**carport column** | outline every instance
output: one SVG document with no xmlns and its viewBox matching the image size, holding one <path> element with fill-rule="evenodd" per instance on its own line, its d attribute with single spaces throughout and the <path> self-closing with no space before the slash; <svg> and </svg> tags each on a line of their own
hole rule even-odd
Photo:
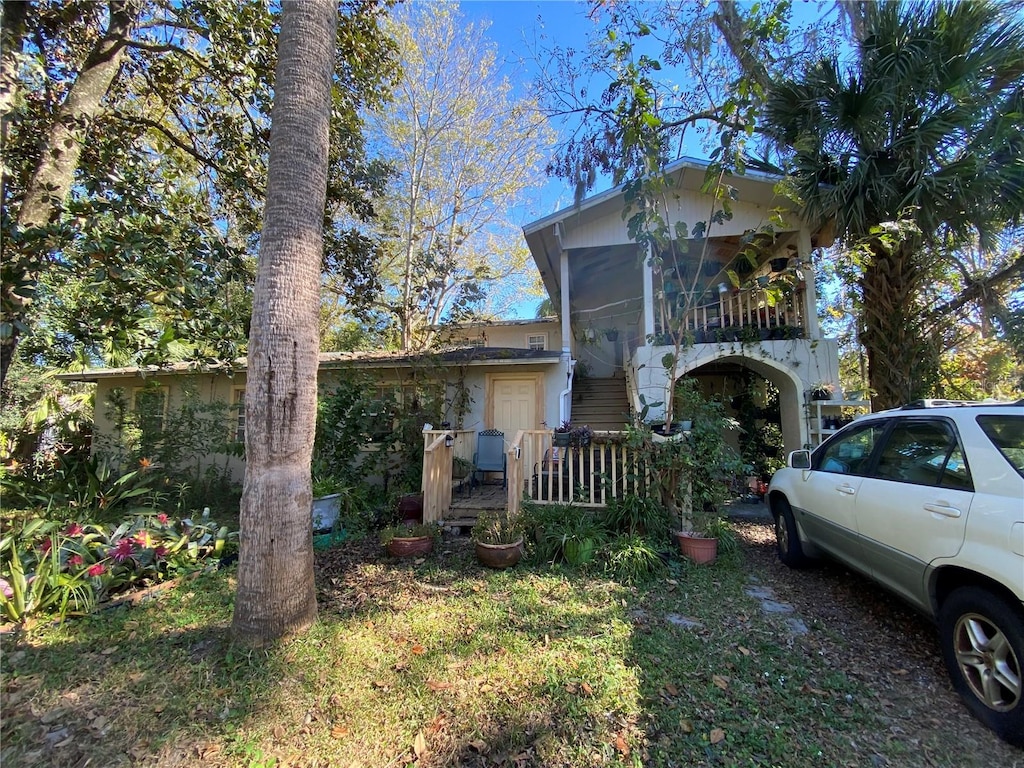
<svg viewBox="0 0 1024 768">
<path fill-rule="evenodd" d="M 654 334 L 655 330 L 653 273 L 651 244 L 648 244 L 646 257 L 643 264 L 643 344 L 647 344 L 646 339 Z"/>
<path fill-rule="evenodd" d="M 806 284 L 804 297 L 805 303 L 805 314 L 804 321 L 809 339 L 816 340 L 820 338 L 820 332 L 816 309 L 816 294 L 814 269 L 810 266 L 812 249 L 811 239 L 809 229 L 801 228 L 798 233 L 797 243 L 799 261 L 805 276 Z"/>
</svg>

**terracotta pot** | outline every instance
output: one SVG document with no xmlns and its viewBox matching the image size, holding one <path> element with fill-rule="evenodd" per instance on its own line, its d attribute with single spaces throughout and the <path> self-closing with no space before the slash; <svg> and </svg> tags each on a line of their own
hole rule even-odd
<svg viewBox="0 0 1024 768">
<path fill-rule="evenodd" d="M 479 563 L 488 567 L 502 569 L 513 566 L 518 563 L 523 554 L 523 540 L 521 536 L 516 542 L 509 544 L 489 544 L 477 541 L 474 546 Z"/>
<path fill-rule="evenodd" d="M 681 551 L 683 555 L 697 564 L 709 564 L 715 562 L 717 555 L 717 538 L 704 537 L 693 533 L 680 531 L 675 533 Z"/>
<path fill-rule="evenodd" d="M 397 537 L 393 538 L 386 546 L 388 553 L 394 557 L 409 557 L 429 554 L 433 550 L 434 540 L 432 536 L 422 536 L 418 537 L 403 538 Z"/>
</svg>

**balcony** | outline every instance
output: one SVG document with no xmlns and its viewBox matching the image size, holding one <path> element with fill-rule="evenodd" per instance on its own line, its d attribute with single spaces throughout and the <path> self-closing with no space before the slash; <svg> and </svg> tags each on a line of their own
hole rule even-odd
<svg viewBox="0 0 1024 768">
<path fill-rule="evenodd" d="M 673 335 L 681 328 L 691 335 L 694 344 L 726 342 L 749 342 L 803 338 L 808 336 L 805 307 L 805 292 L 798 285 L 786 290 L 770 287 L 741 290 L 729 289 L 704 292 L 693 304 L 680 299 L 681 293 L 668 291 L 665 301 L 657 301 L 655 321 L 655 345 L 674 345 Z"/>
</svg>

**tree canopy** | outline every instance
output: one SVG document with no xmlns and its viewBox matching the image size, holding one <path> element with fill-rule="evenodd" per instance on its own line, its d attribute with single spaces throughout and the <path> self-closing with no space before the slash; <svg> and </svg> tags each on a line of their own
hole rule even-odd
<svg viewBox="0 0 1024 768">
<path fill-rule="evenodd" d="M 161 0 L 105 3 L 36 1 L 23 3 L 5 2 L 0 100 L 4 139 L 2 236 L 4 244 L 0 328 L 4 376 L 20 339 L 34 358 L 67 366 L 71 361 L 135 364 L 187 359 L 207 363 L 231 360 L 244 350 L 251 280 L 265 185 L 277 12 L 263 3 L 247 0 L 230 3 Z M 373 215 L 373 198 L 386 176 L 385 166 L 366 160 L 359 110 L 384 99 L 393 73 L 392 47 L 376 29 L 381 9 L 375 1 L 351 0 L 341 4 L 333 109 L 326 262 L 355 292 L 367 284 L 367 242 L 350 223 Z"/>
<path fill-rule="evenodd" d="M 465 22 L 454 3 L 413 3 L 394 9 L 386 27 L 399 46 L 402 71 L 388 107 L 372 115 L 369 140 L 396 171 L 380 205 L 376 231 L 383 250 L 379 269 L 385 290 L 377 306 L 392 318 L 403 349 L 423 349 L 433 342 L 439 323 L 465 320 L 488 303 L 493 309 L 517 294 L 512 286 L 527 286 L 526 266 L 528 255 L 515 217 L 529 190 L 540 183 L 543 150 L 551 140 L 546 120 L 531 97 L 516 94 L 497 57 L 496 46 L 487 39 L 485 25 Z"/>
</svg>

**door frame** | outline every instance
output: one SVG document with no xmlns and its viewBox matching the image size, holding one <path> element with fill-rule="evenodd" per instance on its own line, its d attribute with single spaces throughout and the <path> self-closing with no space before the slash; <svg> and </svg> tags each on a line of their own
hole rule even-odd
<svg viewBox="0 0 1024 768">
<path fill-rule="evenodd" d="M 529 380 L 534 383 L 535 395 L 535 416 L 544 416 L 544 372 L 534 372 L 510 373 L 488 373 L 485 377 L 485 429 L 494 429 L 495 397 L 495 386 L 497 382 L 515 380 Z M 514 435 L 508 437 L 513 440 Z M 533 429 L 540 428 L 534 425 Z"/>
</svg>

